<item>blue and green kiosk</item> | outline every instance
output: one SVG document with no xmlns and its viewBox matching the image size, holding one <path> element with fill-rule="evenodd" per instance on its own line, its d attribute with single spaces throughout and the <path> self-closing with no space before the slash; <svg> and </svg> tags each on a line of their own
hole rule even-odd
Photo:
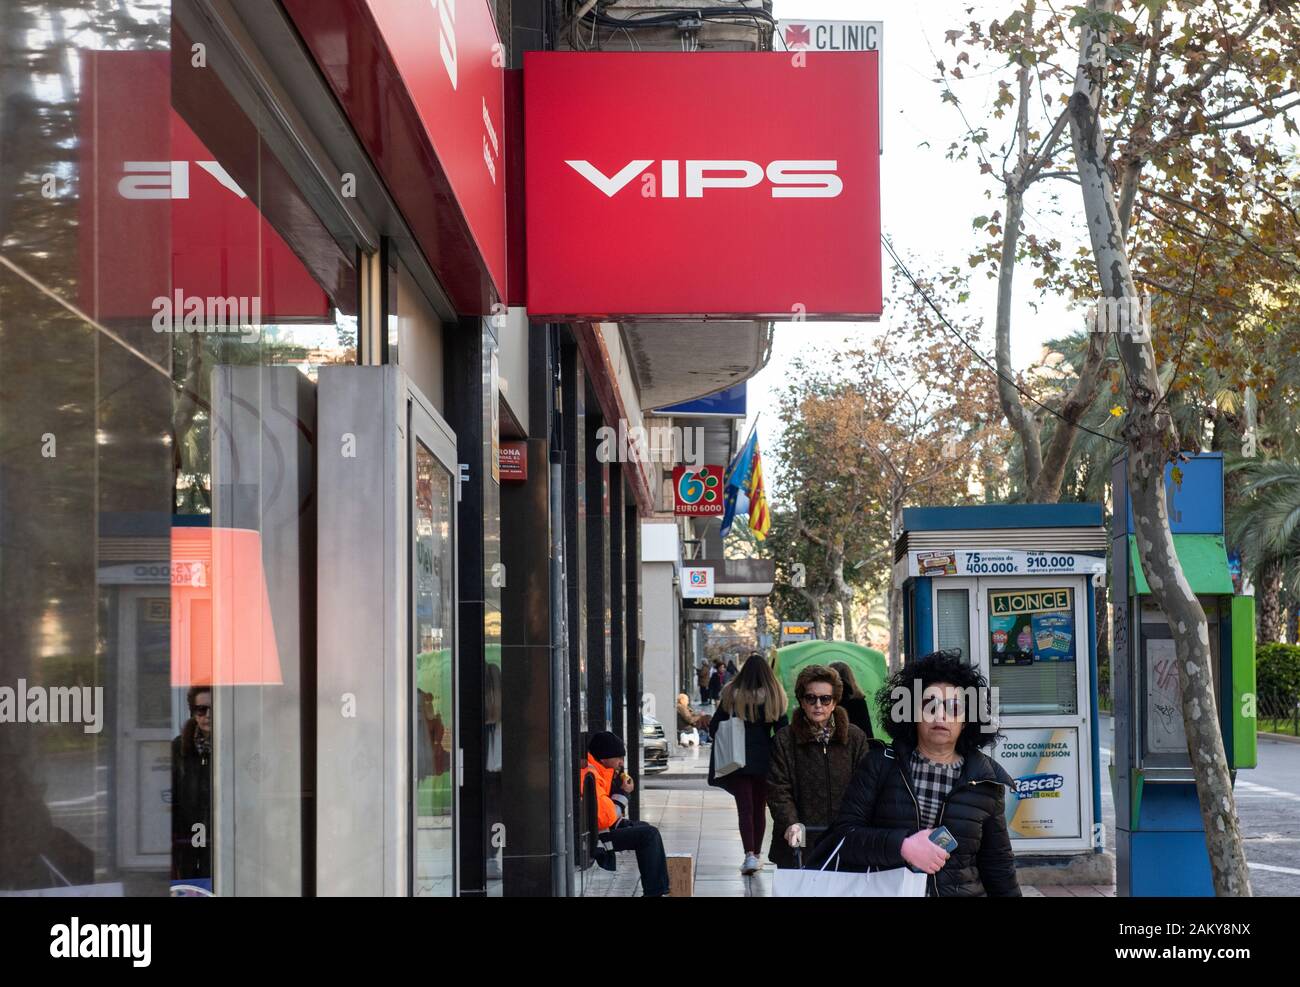
<svg viewBox="0 0 1300 987">
<path fill-rule="evenodd" d="M 1094 883 L 1103 848 L 1098 710 L 1096 589 L 1105 582 L 1107 541 L 1102 504 L 1078 503 L 906 508 L 895 548 L 894 582 L 903 594 L 903 653 L 908 658 L 953 648 L 979 667 L 995 692 L 1001 737 L 991 751 L 1016 782 L 1006 801 L 1007 821 L 1016 855 L 1056 868 L 1083 867 L 1079 883 Z"/>
<path fill-rule="evenodd" d="M 1121 896 L 1192 896 L 1213 894 L 1203 826 L 1186 746 L 1173 644 L 1165 616 L 1153 600 L 1137 555 L 1123 459 L 1112 466 L 1113 515 L 1108 533 L 1100 504 L 989 505 L 906 509 L 895 549 L 895 584 L 903 590 L 904 654 L 909 657 L 954 647 L 978 665 L 998 694 L 1001 738 L 992 751 L 1016 782 L 1005 806 L 1014 849 L 1024 865 L 1036 857 L 1082 863 L 1105 849 L 1098 713 L 1097 589 L 1109 580 L 1112 608 L 1111 687 L 1114 709 L 1114 740 L 1109 781 L 1115 805 L 1115 880 Z M 1254 600 L 1234 590 L 1224 538 L 1223 461 L 1221 454 L 1197 454 L 1166 470 L 1166 490 L 1171 529 L 1183 571 L 1206 611 L 1220 725 L 1231 770 L 1256 766 Z"/>
</svg>

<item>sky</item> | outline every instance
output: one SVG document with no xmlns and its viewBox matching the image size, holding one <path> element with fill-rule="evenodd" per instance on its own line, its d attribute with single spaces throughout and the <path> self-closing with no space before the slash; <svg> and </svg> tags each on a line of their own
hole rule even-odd
<svg viewBox="0 0 1300 987">
<path fill-rule="evenodd" d="M 981 240 L 972 227 L 972 219 L 1001 208 L 998 183 L 979 173 L 978 161 L 947 161 L 945 149 L 967 129 L 960 114 L 940 98 L 935 57 L 953 65 L 957 50 L 943 42 L 943 33 L 977 19 L 985 25 L 1010 13 L 1016 3 L 958 0 L 774 0 L 774 15 L 781 19 L 883 21 L 883 95 L 882 228 L 908 266 L 929 271 L 956 264 L 968 270 L 967 258 Z M 747 429 L 760 412 L 760 446 L 771 450 L 779 433 L 778 398 L 787 383 L 795 356 L 824 356 L 865 343 L 889 325 L 891 264 L 886 255 L 882 272 L 885 288 L 885 314 L 881 323 L 812 323 L 796 327 L 777 324 L 770 364 L 749 382 Z M 1012 363 L 1021 370 L 1038 360 L 1045 342 L 1076 327 L 1082 318 L 1059 299 L 1041 299 L 1029 284 L 1033 275 L 1018 278 L 1012 333 Z M 1061 181 L 1037 186 L 1055 185 L 1068 214 L 1052 215 L 1045 193 L 1032 191 L 1027 204 L 1027 231 L 1060 238 L 1067 253 L 1085 241 L 1086 231 L 1072 216 L 1081 210 L 1077 188 Z M 993 121 L 989 111 L 1001 71 L 993 75 L 991 62 L 954 84 L 970 124 L 990 126 L 990 144 L 999 144 L 1011 134 L 1011 120 Z M 982 350 L 991 356 L 996 289 L 980 270 L 973 272 L 971 303 L 960 313 L 983 320 Z M 994 200 L 985 199 L 985 190 L 993 191 Z"/>
</svg>

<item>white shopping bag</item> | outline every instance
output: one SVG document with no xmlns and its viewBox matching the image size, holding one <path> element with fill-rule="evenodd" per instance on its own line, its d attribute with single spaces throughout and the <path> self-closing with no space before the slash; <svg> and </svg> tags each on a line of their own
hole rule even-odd
<svg viewBox="0 0 1300 987">
<path fill-rule="evenodd" d="M 833 862 L 838 866 L 837 858 L 845 840 L 842 839 L 820 870 L 778 869 L 774 879 L 774 896 L 781 897 L 924 897 L 926 893 L 926 875 L 902 868 L 864 873 L 852 873 L 825 869 Z"/>
<path fill-rule="evenodd" d="M 745 766 L 745 721 L 737 717 L 732 717 L 723 721 L 718 727 L 713 743 L 713 765 L 715 778 L 721 778 Z"/>
</svg>

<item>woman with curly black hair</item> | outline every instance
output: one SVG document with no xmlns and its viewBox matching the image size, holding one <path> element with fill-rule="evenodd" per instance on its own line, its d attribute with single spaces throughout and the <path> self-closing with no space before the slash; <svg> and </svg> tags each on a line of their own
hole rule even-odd
<svg viewBox="0 0 1300 987">
<path fill-rule="evenodd" d="M 877 694 L 878 711 L 894 740 L 889 746 L 873 744 L 844 795 L 833 830 L 819 847 L 823 856 L 843 841 L 838 860 L 840 870 L 887 869 L 908 866 L 927 874 L 928 896 L 1020 896 L 1005 813 L 1005 788 L 1013 785 L 1011 777 L 982 750 L 998 737 L 987 702 L 987 682 L 977 669 L 951 652 L 937 652 L 905 664 Z M 945 826 L 957 842 L 951 853 L 930 840 L 931 833 Z"/>
</svg>

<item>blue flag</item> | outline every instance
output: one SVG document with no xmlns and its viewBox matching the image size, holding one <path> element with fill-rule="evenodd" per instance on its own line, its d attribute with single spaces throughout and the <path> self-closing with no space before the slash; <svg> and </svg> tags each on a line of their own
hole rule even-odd
<svg viewBox="0 0 1300 987">
<path fill-rule="evenodd" d="M 755 428 L 728 468 L 724 483 L 724 513 L 720 532 L 723 538 L 728 534 L 737 511 L 737 495 L 749 485 L 757 442 L 757 434 Z"/>
</svg>

